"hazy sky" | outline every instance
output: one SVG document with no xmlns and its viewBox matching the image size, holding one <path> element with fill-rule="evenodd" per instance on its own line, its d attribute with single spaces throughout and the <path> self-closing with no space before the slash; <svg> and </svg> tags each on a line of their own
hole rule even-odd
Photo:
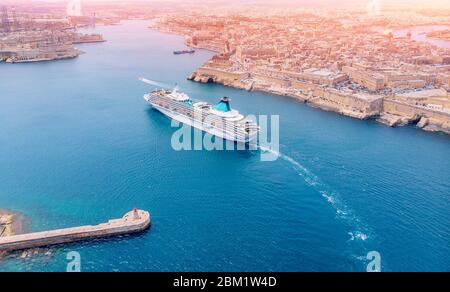
<svg viewBox="0 0 450 292">
<path fill-rule="evenodd" d="M 80 0 L 85 3 L 90 2 L 133 2 L 131 1 L 140 2 L 178 2 L 182 3 L 203 2 L 219 2 L 231 4 L 248 3 L 259 3 L 264 2 L 269 4 L 282 6 L 288 4 L 293 5 L 293 4 L 309 6 L 329 6 L 334 7 L 338 6 L 353 7 L 351 6 L 360 7 L 367 4 L 372 1 L 380 1 L 382 6 L 402 6 L 412 8 L 421 8 L 425 7 L 430 8 L 446 8 L 450 9 L 450 0 L 201 0 L 197 1 L 193 0 Z M 15 1 L 7 0 L 0 0 L 0 5 L 5 2 L 10 3 L 18 2 L 22 3 L 31 2 L 64 2 L 68 4 L 69 0 L 13 0 Z"/>
</svg>

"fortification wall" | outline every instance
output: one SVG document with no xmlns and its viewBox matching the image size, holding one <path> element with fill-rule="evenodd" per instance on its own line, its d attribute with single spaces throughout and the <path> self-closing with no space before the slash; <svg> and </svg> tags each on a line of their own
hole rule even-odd
<svg viewBox="0 0 450 292">
<path fill-rule="evenodd" d="M 421 117 L 428 118 L 428 125 L 433 125 L 440 128 L 445 131 L 450 131 L 450 113 L 443 112 L 416 106 L 404 103 L 389 99 L 384 99 L 383 104 L 383 112 L 399 116 L 406 116 L 412 120 L 416 120 Z"/>
</svg>

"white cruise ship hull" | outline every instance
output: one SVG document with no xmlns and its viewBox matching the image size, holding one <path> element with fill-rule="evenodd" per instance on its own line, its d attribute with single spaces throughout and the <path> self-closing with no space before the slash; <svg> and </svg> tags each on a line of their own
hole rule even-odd
<svg viewBox="0 0 450 292">
<path fill-rule="evenodd" d="M 201 122 L 197 121 L 192 118 L 182 115 L 175 113 L 164 108 L 154 104 L 149 101 L 152 107 L 156 109 L 165 115 L 177 121 L 205 132 L 215 136 L 223 139 L 240 143 L 248 143 L 252 141 L 257 137 L 257 132 L 254 136 L 250 135 L 242 139 L 219 128 L 209 126 Z"/>
</svg>

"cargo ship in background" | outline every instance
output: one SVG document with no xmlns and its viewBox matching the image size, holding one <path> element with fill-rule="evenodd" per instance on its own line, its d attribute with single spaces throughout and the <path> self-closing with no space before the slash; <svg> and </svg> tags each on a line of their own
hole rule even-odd
<svg viewBox="0 0 450 292">
<path fill-rule="evenodd" d="M 195 53 L 195 50 L 193 49 L 189 49 L 191 50 L 186 50 L 174 51 L 173 53 L 174 55 L 187 54 L 191 54 Z"/>
<path fill-rule="evenodd" d="M 231 108 L 229 97 L 223 97 L 215 106 L 202 101 L 197 101 L 190 98 L 187 94 L 180 92 L 176 88 L 172 90 L 160 89 L 144 95 L 144 99 L 151 104 L 151 106 L 167 116 L 182 123 L 193 127 L 217 137 L 236 142 L 243 143 L 248 143 L 256 138 L 259 132 L 259 126 L 253 121 L 245 117 L 236 110 Z"/>
</svg>

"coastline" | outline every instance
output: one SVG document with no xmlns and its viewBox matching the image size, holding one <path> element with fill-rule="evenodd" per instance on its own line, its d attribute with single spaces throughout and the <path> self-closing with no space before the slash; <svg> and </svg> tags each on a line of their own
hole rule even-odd
<svg viewBox="0 0 450 292">
<path fill-rule="evenodd" d="M 212 61 L 214 57 L 193 71 L 187 79 L 195 82 L 204 83 L 212 83 L 219 84 L 237 89 L 246 90 L 250 92 L 255 91 L 291 98 L 306 104 L 311 107 L 361 120 L 372 120 L 390 127 L 399 127 L 407 125 L 413 125 L 417 128 L 429 132 L 440 132 L 444 134 L 450 135 L 450 128 L 443 124 L 435 122 L 428 117 L 415 114 L 407 114 L 399 112 L 386 110 L 384 104 L 391 101 L 381 98 L 381 110 L 375 111 L 362 111 L 352 109 L 335 102 L 330 98 L 303 93 L 294 93 L 281 86 L 276 87 L 269 85 L 269 86 L 257 79 L 250 79 L 250 83 L 242 81 L 234 76 L 225 76 L 228 75 L 252 75 L 252 72 L 220 72 L 216 74 L 210 74 L 210 71 L 220 71 L 205 65 Z M 157 26 L 148 26 L 148 28 L 158 32 L 181 36 L 185 38 L 185 45 L 191 48 L 207 50 L 216 54 L 216 56 L 221 54 L 220 51 L 198 45 L 195 46 L 187 42 L 189 36 Z M 286 82 L 283 80 L 277 80 L 277 82 Z M 206 74 L 201 71 L 209 71 Z"/>
<path fill-rule="evenodd" d="M 77 50 L 73 52 L 73 54 L 61 56 L 51 57 L 47 57 L 32 59 L 22 60 L 8 59 L 3 62 L 10 64 L 30 63 L 48 62 L 61 60 L 74 59 L 86 53 L 80 50 Z"/>
<path fill-rule="evenodd" d="M 20 234 L 24 232 L 24 217 L 22 214 L 8 210 L 9 209 L 0 209 L 0 237 L 2 237 Z"/>
<path fill-rule="evenodd" d="M 55 61 L 67 59 L 73 59 L 85 54 L 85 52 L 76 48 L 75 45 L 79 44 L 100 43 L 106 42 L 102 35 L 98 34 L 88 34 L 68 32 L 64 30 L 58 31 L 59 35 L 58 35 L 62 40 L 54 41 L 48 35 L 48 31 L 25 31 L 27 42 L 23 40 L 23 44 L 17 40 L 17 36 L 15 32 L 5 36 L 5 41 L 14 42 L 14 45 L 9 44 L 6 48 L 0 50 L 0 62 L 2 61 L 6 63 L 29 63 Z M 43 41 L 36 41 L 30 37 L 36 37 L 37 36 L 46 40 L 45 49 L 41 48 Z"/>
<path fill-rule="evenodd" d="M 0 237 L 4 237 L 16 235 L 24 233 L 25 225 L 25 219 L 23 214 L 11 211 L 7 209 L 0 209 Z M 8 253 L 0 251 L 0 259 Z"/>
<path fill-rule="evenodd" d="M 195 72 L 186 78 L 194 82 L 205 83 L 214 83 L 233 88 L 242 90 L 246 90 L 250 92 L 255 91 L 279 96 L 288 97 L 305 104 L 311 107 L 349 117 L 360 120 L 373 120 L 384 125 L 391 127 L 400 127 L 408 125 L 413 125 L 417 128 L 427 132 L 439 132 L 445 134 L 450 135 L 450 130 L 437 124 L 431 123 L 428 118 L 414 115 L 409 116 L 382 111 L 378 113 L 371 113 L 367 114 L 349 110 L 347 110 L 330 101 L 324 100 L 319 97 L 291 94 L 271 89 L 267 89 L 259 87 L 253 85 L 249 87 L 241 85 L 237 85 L 220 81 L 212 81 L 198 79 L 196 80 Z"/>
<path fill-rule="evenodd" d="M 212 48 L 208 48 L 199 46 L 195 46 L 191 44 L 187 43 L 186 35 L 185 35 L 175 32 L 161 28 L 157 27 L 147 26 L 147 28 L 156 32 L 163 33 L 176 36 L 184 37 L 185 39 L 184 43 L 187 47 L 195 49 L 203 50 L 211 52 L 218 54 L 220 54 L 220 52 Z"/>
</svg>

